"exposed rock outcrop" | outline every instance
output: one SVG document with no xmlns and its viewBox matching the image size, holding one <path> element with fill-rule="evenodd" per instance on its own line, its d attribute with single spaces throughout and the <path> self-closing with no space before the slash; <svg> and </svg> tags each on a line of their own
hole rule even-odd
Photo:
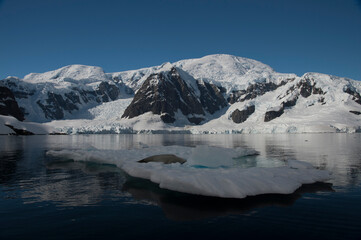
<svg viewBox="0 0 361 240">
<path fill-rule="evenodd" d="M 78 101 L 79 100 L 73 97 L 69 98 L 65 96 L 65 100 L 62 95 L 51 92 L 48 92 L 48 97 L 45 101 L 45 103 L 43 103 L 39 100 L 38 99 L 37 103 L 42 109 L 44 113 L 46 118 L 51 119 L 62 119 L 64 116 L 64 110 L 69 112 L 70 113 L 74 110 L 78 110 L 78 107 L 74 104 L 72 100 Z"/>
<path fill-rule="evenodd" d="M 356 111 L 350 110 L 349 112 L 354 114 L 357 115 L 361 115 L 361 112 L 360 111 Z"/>
<path fill-rule="evenodd" d="M 19 120 L 19 121 L 23 121 L 24 120 L 24 116 L 18 105 L 13 93 L 12 92 L 9 88 L 0 86 L 0 115 L 3 115 L 12 116 Z"/>
<path fill-rule="evenodd" d="M 63 85 L 51 82 L 42 82 L 38 83 L 26 82 L 14 77 L 10 77 L 2 80 L 2 85 L 10 89 L 14 93 L 14 97 L 18 100 L 24 100 L 21 110 L 27 119 L 29 112 L 26 105 L 25 107 L 26 101 L 31 101 L 37 104 L 32 108 L 40 108 L 40 111 L 34 111 L 38 113 L 42 111 L 45 119 L 51 120 L 54 119 L 56 120 L 63 119 L 68 115 L 80 110 L 84 107 L 100 104 L 104 102 L 114 101 L 120 97 L 122 90 L 125 95 L 132 92 L 122 83 L 114 83 L 110 81 L 100 81 L 89 85 L 82 83 L 78 84 L 75 80 L 69 79 L 65 79 Z M 69 87 L 64 87 L 69 85 Z"/>
<path fill-rule="evenodd" d="M 353 87 L 349 86 L 345 88 L 344 87 L 344 92 L 347 93 L 352 96 L 352 100 L 353 100 L 357 103 L 361 105 L 361 97 L 360 93 L 357 92 Z"/>
<path fill-rule="evenodd" d="M 222 94 L 225 91 L 224 88 L 202 81 L 197 81 L 197 86 L 199 90 L 201 95 L 200 97 L 200 101 L 205 110 L 211 114 L 212 114 L 224 107 L 228 105 Z"/>
<path fill-rule="evenodd" d="M 246 109 L 239 111 L 241 110 L 237 109 L 232 113 L 231 117 L 233 121 L 233 122 L 237 123 L 241 123 L 247 120 L 250 115 L 254 113 L 255 109 L 255 106 L 253 105 L 246 107 Z"/>
<path fill-rule="evenodd" d="M 315 81 L 307 76 L 305 76 L 297 85 L 298 89 L 299 88 L 301 96 L 305 98 L 307 98 L 312 94 L 324 94 L 324 91 L 320 88 L 318 88 L 314 85 L 316 85 Z"/>
<path fill-rule="evenodd" d="M 34 135 L 34 133 L 30 131 L 24 129 L 20 129 L 16 128 L 11 125 L 7 124 L 4 125 L 10 128 L 14 131 L 16 135 Z"/>
<path fill-rule="evenodd" d="M 296 105 L 298 99 L 298 95 L 299 94 L 295 95 L 287 100 L 283 102 L 282 103 L 282 107 L 285 108 L 290 108 Z"/>
<path fill-rule="evenodd" d="M 175 115 L 179 110 L 186 117 L 190 123 L 198 124 L 204 120 L 205 113 L 208 112 L 212 114 L 218 110 L 226 106 L 227 104 L 221 92 L 221 89 L 216 86 L 209 83 L 198 81 L 195 90 L 194 86 L 190 85 L 182 78 L 181 73 L 184 75 L 187 74 L 174 67 L 172 67 L 170 71 L 166 71 L 153 74 L 148 77 L 135 95 L 133 100 L 127 108 L 121 118 L 132 118 L 151 111 L 154 114 L 161 115 L 161 119 L 166 123 L 172 123 L 176 120 Z M 200 96 L 199 97 L 196 93 L 198 89 Z M 187 78 L 191 78 L 191 76 L 186 76 Z"/>
<path fill-rule="evenodd" d="M 36 90 L 31 84 L 27 83 L 25 83 L 18 78 L 14 77 L 9 77 L 3 80 L 2 79 L 2 84 L 6 87 L 10 89 L 14 95 L 15 98 L 20 99 L 26 99 L 35 94 Z"/>
<path fill-rule="evenodd" d="M 276 118 L 281 116 L 284 112 L 284 108 L 282 107 L 281 107 L 280 108 L 276 110 L 277 109 L 269 111 L 268 111 L 265 113 L 264 122 L 268 122 Z"/>
<path fill-rule="evenodd" d="M 124 119 L 125 117 L 132 118 L 151 111 L 154 114 L 162 115 L 162 120 L 167 123 L 171 123 L 175 121 L 175 114 L 179 109 L 183 115 L 203 115 L 205 114 L 201 105 L 194 92 L 185 82 L 180 76 L 179 72 L 174 67 L 170 71 L 153 74 L 149 76 L 135 95 L 133 100 L 127 108 L 122 116 Z M 194 116 L 191 116 L 187 119 L 194 122 Z"/>
<path fill-rule="evenodd" d="M 107 82 L 101 82 L 99 85 L 97 90 L 96 91 L 97 95 L 98 95 L 102 98 L 102 102 L 106 102 L 113 101 L 117 99 L 120 93 L 120 91 L 118 87 L 116 85 L 112 85 Z"/>
<path fill-rule="evenodd" d="M 64 118 L 65 112 L 71 113 L 78 110 L 83 103 L 86 104 L 90 102 L 94 102 L 99 103 L 113 101 L 117 99 L 120 93 L 119 89 L 116 85 L 105 82 L 101 82 L 96 90 L 87 90 L 76 88 L 72 88 L 72 91 L 61 93 L 48 92 L 46 100 L 38 100 L 37 103 L 43 111 L 46 118 L 59 120 Z"/>
<path fill-rule="evenodd" d="M 275 90 L 281 86 L 285 85 L 288 81 L 292 81 L 295 79 L 289 79 L 284 81 L 283 82 L 282 80 L 280 84 L 276 84 L 272 82 L 256 83 L 248 86 L 246 90 L 243 90 L 233 91 L 227 99 L 227 101 L 231 104 L 232 104 L 238 101 L 242 102 L 246 100 L 250 100 L 262 95 L 263 95 L 268 92 Z"/>
</svg>

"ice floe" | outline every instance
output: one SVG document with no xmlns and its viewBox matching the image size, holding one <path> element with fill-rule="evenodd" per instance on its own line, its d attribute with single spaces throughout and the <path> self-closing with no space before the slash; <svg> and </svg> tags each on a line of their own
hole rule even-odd
<svg viewBox="0 0 361 240">
<path fill-rule="evenodd" d="M 266 159 L 256 156 L 257 152 L 251 149 L 235 148 L 236 149 L 205 146 L 190 147 L 176 146 L 171 146 L 151 147 L 143 146 L 143 148 L 135 149 L 113 150 L 99 150 L 95 149 L 83 150 L 51 150 L 46 153 L 50 156 L 71 159 L 75 161 L 88 161 L 106 164 L 111 164 L 115 165 L 123 170 L 131 176 L 146 179 L 158 184 L 160 188 L 192 194 L 226 198 L 243 198 L 263 194 L 291 194 L 303 184 L 307 184 L 326 181 L 330 179 L 330 173 L 325 170 L 320 170 L 307 163 L 296 160 L 283 161 L 272 159 Z M 162 154 L 173 154 L 188 161 L 183 164 L 178 163 L 170 164 L 165 164 L 157 162 L 139 163 L 138 161 L 144 158 Z"/>
</svg>

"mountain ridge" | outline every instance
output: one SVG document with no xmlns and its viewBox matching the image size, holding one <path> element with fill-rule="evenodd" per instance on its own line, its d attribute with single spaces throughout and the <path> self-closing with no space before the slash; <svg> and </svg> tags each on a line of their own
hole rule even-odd
<svg viewBox="0 0 361 240">
<path fill-rule="evenodd" d="M 135 132 L 144 131 L 179 131 L 186 130 L 194 133 L 225 132 L 299 132 L 299 126 L 307 130 L 319 125 L 322 131 L 359 131 L 361 124 L 360 114 L 361 110 L 361 82 L 331 75 L 311 72 L 300 76 L 290 73 L 278 73 L 269 66 L 256 60 L 224 54 L 215 54 L 200 58 L 181 60 L 174 63 L 167 63 L 157 66 L 120 72 L 106 73 L 99 67 L 80 65 L 70 65 L 49 72 L 28 74 L 23 80 L 18 78 L 5 78 L 0 84 L 10 88 L 23 111 L 26 121 L 48 122 L 61 130 L 79 132 L 79 128 L 70 130 L 65 126 L 71 121 L 87 121 L 89 132 L 100 132 L 112 125 L 114 134 L 125 129 Z M 95 122 L 103 114 L 108 115 L 106 122 Z M 110 106 L 117 110 L 112 112 Z M 338 116 L 344 116 L 344 120 Z"/>
</svg>

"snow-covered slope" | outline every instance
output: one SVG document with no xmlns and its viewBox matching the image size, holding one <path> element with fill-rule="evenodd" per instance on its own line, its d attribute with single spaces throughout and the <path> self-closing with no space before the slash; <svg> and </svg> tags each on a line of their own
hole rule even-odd
<svg viewBox="0 0 361 240">
<path fill-rule="evenodd" d="M 273 82 L 278 85 L 283 80 L 295 78 L 296 74 L 284 74 L 275 72 L 271 67 L 258 61 L 246 58 L 223 54 L 218 54 L 216 55 L 210 55 L 197 59 L 182 60 L 178 62 L 174 63 L 174 65 L 182 69 L 196 79 L 200 79 L 215 84 L 220 85 L 226 89 L 228 93 L 233 90 L 239 90 L 247 88 L 249 84 L 253 84 L 257 82 Z"/>
<path fill-rule="evenodd" d="M 9 135 L 18 134 L 22 135 L 43 134 L 55 134 L 59 132 L 54 128 L 53 127 L 38 123 L 26 122 L 22 122 L 11 116 L 8 116 L 0 115 L 0 135 Z"/>
<path fill-rule="evenodd" d="M 193 132 L 230 132 L 253 133 L 317 132 L 353 132 L 361 130 L 361 118 L 360 111 L 361 109 L 359 93 L 361 88 L 361 82 L 318 73 L 308 73 L 284 85 L 273 91 L 267 93 L 254 99 L 236 102 L 229 107 L 225 113 L 220 117 L 212 120 L 199 127 L 193 128 Z M 248 106 L 255 106 L 255 111 L 245 121 L 239 124 L 235 124 L 232 120 L 232 114 L 236 109 L 243 110 Z M 266 112 L 277 112 L 281 115 L 266 122 L 265 119 Z M 347 93 L 354 90 L 353 94 Z"/>
<path fill-rule="evenodd" d="M 69 65 L 56 70 L 43 73 L 30 73 L 24 77 L 24 81 L 34 83 L 38 83 L 51 82 L 60 84 L 62 82 L 71 82 L 72 80 L 88 82 L 88 83 L 92 82 L 103 81 L 107 80 L 107 77 L 102 68 L 94 66 L 78 65 Z"/>
<path fill-rule="evenodd" d="M 271 67 L 255 60 L 223 54 L 217 54 L 195 59 L 182 60 L 174 63 L 165 63 L 159 66 L 114 73 L 105 73 L 101 68 L 81 65 L 71 65 L 50 72 L 28 74 L 23 80 L 12 77 L 2 80 L 1 84 L 11 89 L 20 107 L 24 111 L 26 121 L 51 122 L 47 124 L 70 133 L 84 132 L 88 133 L 107 132 L 111 133 L 132 132 L 155 132 L 172 131 L 196 133 L 236 133 L 311 132 L 350 132 L 361 131 L 361 82 L 349 79 L 317 73 L 307 73 L 300 77 L 293 74 L 277 73 Z"/>
<path fill-rule="evenodd" d="M 100 67 L 95 67 L 79 65 L 71 65 L 60 69 L 44 73 L 32 73 L 24 77 L 24 80 L 14 77 L 9 77 L 3 80 L 2 84 L 12 90 L 20 106 L 24 111 L 26 121 L 45 122 L 57 119 L 72 119 L 82 117 L 88 118 L 88 109 L 95 107 L 101 104 L 123 98 L 127 98 L 131 97 L 133 92 L 121 82 L 115 82 L 109 79 Z"/>
<path fill-rule="evenodd" d="M 224 54 L 216 54 L 214 55 L 210 55 L 200 58 L 183 60 L 173 63 L 163 63 L 162 65 L 158 66 L 128 71 L 111 73 L 107 74 L 108 77 L 116 80 L 120 80 L 134 90 L 138 90 L 147 78 L 152 74 L 162 71 L 166 65 L 166 67 L 173 66 L 181 69 L 186 72 L 194 78 L 198 80 L 203 80 L 212 83 L 221 85 L 229 90 L 227 91 L 245 89 L 250 83 L 261 82 L 273 82 L 278 83 L 286 79 L 296 78 L 296 74 L 289 74 L 277 73 L 269 66 L 258 61 L 251 59 Z"/>
</svg>

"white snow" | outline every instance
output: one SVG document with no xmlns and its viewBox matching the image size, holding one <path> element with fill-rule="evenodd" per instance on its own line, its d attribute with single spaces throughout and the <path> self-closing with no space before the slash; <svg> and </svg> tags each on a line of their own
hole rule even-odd
<svg viewBox="0 0 361 240">
<path fill-rule="evenodd" d="M 53 128 L 44 124 L 29 122 L 22 122 L 11 116 L 6 116 L 0 115 L 0 134 L 4 134 L 6 135 L 15 133 L 12 129 L 6 126 L 6 125 L 10 125 L 17 129 L 26 130 L 31 132 L 35 134 L 46 134 L 58 132 Z"/>
<path fill-rule="evenodd" d="M 171 67 L 176 67 L 184 71 L 187 74 L 181 74 L 186 80 L 190 78 L 183 75 L 187 75 L 197 80 L 207 81 L 225 87 L 228 93 L 232 90 L 238 90 L 247 88 L 250 83 L 261 82 L 272 82 L 279 83 L 283 80 L 298 77 L 294 74 L 289 74 L 277 73 L 269 66 L 258 61 L 251 59 L 224 54 L 216 54 L 214 55 L 210 55 L 200 58 L 183 60 L 173 63 L 165 63 L 159 66 L 152 67 L 135 70 L 112 73 L 108 73 L 109 78 L 115 79 L 113 78 L 119 79 L 134 90 L 138 90 L 147 78 L 152 74 L 170 70 Z"/>
<path fill-rule="evenodd" d="M 122 169 L 131 176 L 148 179 L 163 188 L 176 191 L 193 194 L 226 198 L 244 198 L 248 196 L 271 193 L 286 194 L 292 193 L 302 185 L 322 181 L 326 181 L 330 179 L 330 173 L 324 170 L 319 170 L 314 168 L 310 165 L 296 160 L 289 160 L 285 162 L 275 161 L 268 158 L 268 167 L 250 167 L 245 164 L 236 164 L 249 161 L 247 156 L 255 151 L 240 149 L 218 148 L 204 146 L 199 146 L 194 148 L 188 147 L 175 146 L 149 147 L 145 146 L 144 148 L 124 150 L 99 150 L 95 149 L 81 150 L 68 150 L 48 151 L 46 155 L 72 159 L 75 161 L 88 161 L 107 164 L 114 164 Z M 159 154 L 174 154 L 189 161 L 184 164 L 139 163 L 137 161 L 149 156 L 157 155 Z M 209 161 L 205 160 L 212 155 Z"/>
<path fill-rule="evenodd" d="M 92 119 L 97 120 L 115 120 L 120 119 L 126 108 L 131 102 L 133 98 L 128 98 L 124 99 L 120 99 L 110 102 L 104 103 L 88 110 L 89 114 L 90 114 Z"/>
<path fill-rule="evenodd" d="M 46 118 L 43 111 L 38 104 L 39 100 L 42 104 L 46 104 L 48 97 L 48 92 L 62 96 L 64 100 L 69 101 L 65 96 L 70 93 L 75 97 L 79 98 L 79 102 L 74 103 L 79 110 L 75 109 L 71 111 L 64 110 L 64 119 L 79 119 L 83 118 L 90 119 L 93 114 L 88 112 L 93 108 L 100 107 L 99 103 L 96 101 L 96 97 L 91 94 L 87 96 L 88 100 L 86 102 L 81 95 L 81 92 L 93 92 L 98 90 L 100 82 L 106 82 L 110 85 L 116 85 L 113 81 L 108 79 L 104 72 L 100 67 L 96 67 L 80 65 L 70 65 L 56 70 L 44 73 L 32 73 L 24 77 L 24 81 L 16 78 L 11 79 L 18 85 L 17 90 L 33 93 L 25 97 L 21 97 L 16 99 L 19 105 L 27 111 L 26 121 L 41 122 L 46 122 L 51 121 Z M 125 90 L 124 88 L 120 87 L 120 93 L 118 98 L 127 98 L 132 97 Z"/>
<path fill-rule="evenodd" d="M 125 85 L 134 90 L 138 90 L 147 78 L 152 74 L 171 70 L 172 64 L 168 62 L 166 62 L 161 65 L 153 67 L 139 69 L 137 70 L 133 70 L 121 72 L 109 73 L 107 74 L 108 78 L 124 83 Z"/>
<path fill-rule="evenodd" d="M 248 85 L 257 82 L 273 82 L 278 83 L 286 79 L 296 78 L 296 74 L 283 74 L 275 72 L 272 68 L 267 65 L 252 59 L 251 59 L 224 54 L 217 54 L 215 55 L 209 55 L 201 58 L 184 60 L 174 63 L 174 65 L 182 69 L 192 76 L 196 79 L 203 80 L 225 87 L 228 93 L 232 90 L 237 90 L 246 89 Z"/>
<path fill-rule="evenodd" d="M 75 80 L 77 81 L 82 80 L 88 83 L 96 81 L 107 80 L 106 74 L 104 72 L 102 68 L 94 66 L 78 65 L 69 65 L 56 70 L 51 71 L 43 73 L 30 73 L 24 77 L 24 81 L 33 83 L 50 82 L 59 83 L 63 81 L 67 81 L 71 82 Z"/>
</svg>

